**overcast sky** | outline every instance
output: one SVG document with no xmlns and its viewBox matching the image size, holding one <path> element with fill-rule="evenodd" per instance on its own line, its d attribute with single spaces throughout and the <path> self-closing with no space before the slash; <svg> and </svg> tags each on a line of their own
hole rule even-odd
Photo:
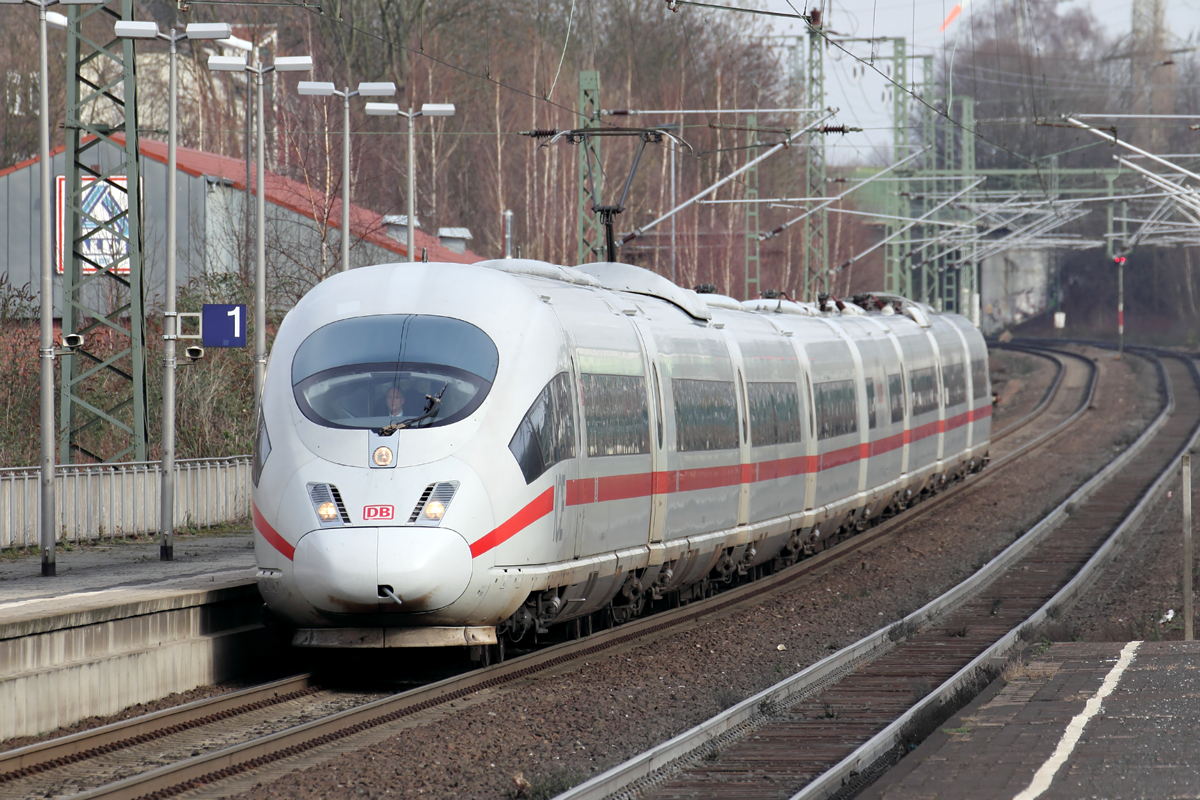
<svg viewBox="0 0 1200 800">
<path fill-rule="evenodd" d="M 906 36 L 910 55 L 939 54 L 954 47 L 960 29 L 965 39 L 958 44 L 965 47 L 966 23 L 971 14 L 989 13 L 993 0 L 973 0 L 943 34 L 938 30 L 956 0 L 832 0 L 832 12 L 827 18 L 825 26 L 838 34 L 855 37 Z M 842 163 L 857 161 L 883 163 L 892 142 L 892 105 L 887 81 L 832 47 L 827 53 L 826 72 L 827 104 L 840 109 L 839 121 L 865 129 L 864 133 L 827 139 L 829 160 Z M 1091 0 L 1091 2 L 1064 4 L 1088 6 L 1112 38 L 1118 38 L 1130 30 L 1132 0 Z M 1185 39 L 1200 27 L 1200 0 L 1166 0 L 1168 30 Z M 766 0 L 766 9 L 779 12 L 808 11 L 802 0 Z M 803 33 L 803 26 L 778 17 L 774 19 L 776 33 Z M 891 54 L 891 44 L 879 45 L 877 66 L 884 70 Z M 870 46 L 863 42 L 846 46 L 862 59 L 870 57 Z M 910 62 L 910 80 L 920 80 L 920 62 Z M 749 5 L 745 0 L 734 0 L 728 4 Z"/>
</svg>

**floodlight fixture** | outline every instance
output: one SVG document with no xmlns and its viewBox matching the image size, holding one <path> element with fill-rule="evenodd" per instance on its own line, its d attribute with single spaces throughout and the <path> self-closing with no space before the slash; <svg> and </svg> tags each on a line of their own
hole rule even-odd
<svg viewBox="0 0 1200 800">
<path fill-rule="evenodd" d="M 188 39 L 213 39 L 217 40 L 228 39 L 232 36 L 232 26 L 227 23 L 189 23 L 186 27 L 186 35 Z"/>
<path fill-rule="evenodd" d="M 360 82 L 357 91 L 360 96 L 367 97 L 387 97 L 394 96 L 396 92 L 396 86 L 394 82 L 389 81 L 385 82 Z"/>
<path fill-rule="evenodd" d="M 227 56 L 211 55 L 208 61 L 208 69 L 216 71 L 225 71 L 238 72 L 245 71 L 247 67 L 247 62 L 243 56 Z"/>
<path fill-rule="evenodd" d="M 335 85 L 331 82 L 305 81 L 300 81 L 297 85 L 298 94 L 305 96 L 333 96 L 337 91 Z"/>
<path fill-rule="evenodd" d="M 273 67 L 276 72 L 310 72 L 313 68 L 313 60 L 311 56 L 282 56 L 275 59 L 273 63 Z"/>
<path fill-rule="evenodd" d="M 120 38 L 153 39 L 159 37 L 159 28 L 157 23 L 153 21 L 117 21 L 114 26 L 115 35 Z"/>
</svg>

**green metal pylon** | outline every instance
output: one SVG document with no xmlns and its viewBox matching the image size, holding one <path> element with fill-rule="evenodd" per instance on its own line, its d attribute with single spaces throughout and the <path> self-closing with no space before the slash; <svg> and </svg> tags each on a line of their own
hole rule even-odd
<svg viewBox="0 0 1200 800">
<path fill-rule="evenodd" d="M 602 171 L 600 167 L 600 146 L 598 137 L 588 137 L 578 148 L 578 233 L 577 264 L 597 260 L 597 253 L 604 250 L 604 229 L 599 217 L 591 208 L 592 195 L 603 198 Z M 601 124 L 600 79 L 598 71 L 581 71 L 579 75 L 579 105 L 580 127 L 599 128 Z M 589 188 L 590 182 L 588 164 L 589 155 L 595 167 L 594 174 L 595 186 Z"/>
<path fill-rule="evenodd" d="M 829 290 L 828 217 L 826 210 L 822 209 L 806 217 L 804 235 L 804 300 L 814 300 L 818 294 Z M 824 76 L 824 38 L 819 26 L 812 25 L 808 32 L 808 54 L 806 82 L 808 107 L 813 109 L 810 116 L 817 119 L 825 105 Z M 810 198 L 809 203 L 819 202 L 810 199 L 824 197 L 826 190 L 826 159 L 824 134 L 815 129 L 806 136 L 806 158 L 805 177 L 806 197 Z"/>
<path fill-rule="evenodd" d="M 978 289 L 976 277 L 979 267 L 970 260 L 953 270 L 948 270 L 940 274 L 953 278 L 953 286 L 944 287 L 943 295 L 946 310 L 970 315 L 970 298 Z M 964 176 L 973 176 L 976 169 L 975 142 L 975 118 L 974 97 L 964 96 L 960 98 L 961 108 L 960 150 L 961 158 L 960 167 Z M 970 203 L 975 192 L 970 192 L 962 198 L 962 203 Z M 960 216 L 968 220 L 972 215 L 968 211 Z M 967 306 L 962 301 L 965 292 Z M 976 245 L 971 245 L 972 251 Z"/>
<path fill-rule="evenodd" d="M 893 82 L 893 160 L 900 160 L 908 154 L 907 94 L 904 90 L 907 85 L 907 54 L 906 41 L 902 36 L 891 39 L 893 47 L 892 62 Z M 885 291 L 909 297 L 913 296 L 915 280 L 908 256 L 910 248 L 909 241 L 912 235 L 911 231 L 885 244 Z M 911 216 L 913 209 L 909 197 L 911 186 L 909 181 L 899 180 L 896 184 L 896 191 L 888 213 L 894 216 Z M 890 219 L 885 226 L 885 236 L 891 236 L 902 227 L 905 223 Z"/>
<path fill-rule="evenodd" d="M 757 202 L 758 196 L 758 168 L 755 164 L 745 172 L 746 195 L 745 240 L 745 275 L 744 298 L 749 299 L 756 297 L 761 292 L 760 241 L 759 210 Z M 746 119 L 749 130 L 747 137 L 747 159 L 752 160 L 757 154 L 755 146 L 758 142 L 757 125 L 757 115 L 751 115 Z"/>
<path fill-rule="evenodd" d="M 60 462 L 71 463 L 79 456 L 95 461 L 147 460 L 142 205 L 138 150 L 134 48 L 133 39 L 111 39 L 112 19 L 134 20 L 134 0 L 116 0 L 90 6 L 68 5 L 65 180 L 63 225 L 62 334 L 82 333 L 86 344 L 61 361 Z M 97 31 L 104 31 L 104 40 L 90 38 Z"/>
</svg>

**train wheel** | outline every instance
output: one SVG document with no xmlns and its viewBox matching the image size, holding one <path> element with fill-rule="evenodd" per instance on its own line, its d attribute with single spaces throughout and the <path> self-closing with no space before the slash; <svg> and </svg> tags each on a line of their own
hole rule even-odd
<svg viewBox="0 0 1200 800">
<path fill-rule="evenodd" d="M 496 645 L 488 645 L 485 649 L 490 663 L 500 664 L 505 661 L 506 655 L 505 640 L 503 636 L 498 636 Z"/>
</svg>

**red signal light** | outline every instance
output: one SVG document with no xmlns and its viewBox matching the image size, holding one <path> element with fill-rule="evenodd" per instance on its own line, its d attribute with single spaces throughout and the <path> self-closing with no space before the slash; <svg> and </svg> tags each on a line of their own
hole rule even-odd
<svg viewBox="0 0 1200 800">
<path fill-rule="evenodd" d="M 1121 265 L 1125 263 L 1127 257 L 1121 256 L 1116 256 L 1113 260 L 1115 264 Z"/>
</svg>

